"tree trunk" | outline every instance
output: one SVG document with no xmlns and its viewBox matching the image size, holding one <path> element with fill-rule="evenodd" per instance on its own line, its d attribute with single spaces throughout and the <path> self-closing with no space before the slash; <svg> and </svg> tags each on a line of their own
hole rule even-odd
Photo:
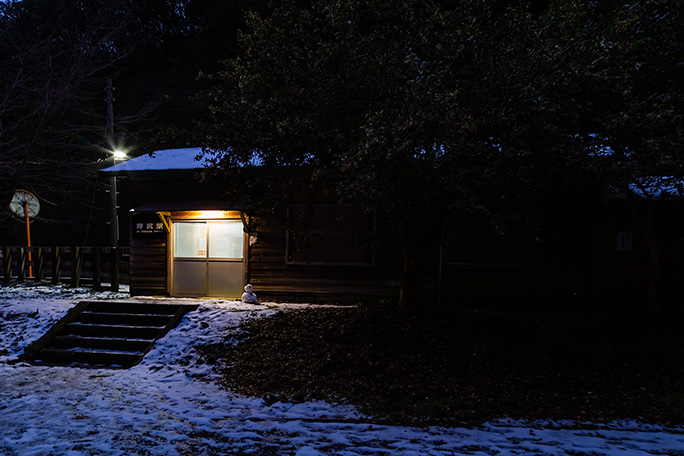
<svg viewBox="0 0 684 456">
<path fill-rule="evenodd" d="M 649 311 L 653 313 L 661 312 L 662 308 L 659 298 L 658 290 L 659 286 L 660 266 L 660 256 L 659 247 L 654 233 L 647 233 L 650 257 L 649 276 L 648 289 Z"/>
<path fill-rule="evenodd" d="M 657 236 L 654 225 L 652 202 L 648 200 L 646 210 L 640 213 L 639 208 L 635 202 L 632 202 L 632 211 L 637 224 L 646 237 L 649 254 L 648 300 L 648 310 L 653 313 L 661 312 L 662 308 L 660 302 L 658 293 L 660 272 L 660 251 Z"/>
<path fill-rule="evenodd" d="M 403 265 L 400 280 L 400 289 L 398 306 L 400 311 L 411 311 L 416 309 L 416 301 L 415 292 L 417 280 L 418 268 L 418 258 L 417 249 L 408 247 L 403 249 Z"/>
<path fill-rule="evenodd" d="M 662 309 L 659 299 L 659 292 L 658 294 L 660 271 L 660 250 L 656 231 L 654 226 L 653 213 L 653 206 L 650 201 L 646 213 L 646 219 L 644 225 L 644 231 L 647 238 L 650 259 L 649 270 L 648 290 L 649 308 L 649 312 L 660 312 Z"/>
</svg>

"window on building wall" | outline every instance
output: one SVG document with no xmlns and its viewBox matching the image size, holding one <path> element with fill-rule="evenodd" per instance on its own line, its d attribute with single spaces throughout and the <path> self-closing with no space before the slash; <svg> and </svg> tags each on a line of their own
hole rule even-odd
<svg viewBox="0 0 684 456">
<path fill-rule="evenodd" d="M 289 264 L 373 265 L 373 243 L 375 236 L 375 228 L 374 217 L 353 206 L 343 205 L 293 205 L 288 208 L 288 224 L 286 248 L 286 259 Z"/>
</svg>

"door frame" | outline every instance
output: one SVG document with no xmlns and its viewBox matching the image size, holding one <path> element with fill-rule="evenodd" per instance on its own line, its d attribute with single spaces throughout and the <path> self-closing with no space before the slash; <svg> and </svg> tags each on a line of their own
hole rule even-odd
<svg viewBox="0 0 684 456">
<path fill-rule="evenodd" d="M 175 235 L 174 222 L 178 221 L 199 222 L 222 221 L 238 221 L 242 223 L 243 235 L 243 245 L 242 274 L 241 281 L 245 284 L 248 276 L 249 241 L 249 237 L 246 231 L 246 225 L 248 221 L 246 214 L 236 211 L 202 210 L 196 211 L 176 211 L 160 214 L 168 228 L 167 241 L 167 288 L 171 297 L 175 297 L 174 282 L 174 237 Z"/>
</svg>

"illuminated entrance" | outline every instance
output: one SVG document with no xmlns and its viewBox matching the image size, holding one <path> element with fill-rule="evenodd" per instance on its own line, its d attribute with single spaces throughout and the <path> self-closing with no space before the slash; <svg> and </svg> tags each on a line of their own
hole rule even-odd
<svg viewBox="0 0 684 456">
<path fill-rule="evenodd" d="M 241 220 L 220 219 L 216 220 L 172 220 L 171 234 L 172 238 L 172 295 L 194 297 L 204 296 L 237 298 L 242 294 L 244 277 L 244 238 L 243 225 Z"/>
</svg>

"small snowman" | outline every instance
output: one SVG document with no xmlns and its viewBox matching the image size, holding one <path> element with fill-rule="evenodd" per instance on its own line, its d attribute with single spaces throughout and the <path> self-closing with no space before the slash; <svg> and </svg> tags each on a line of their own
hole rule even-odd
<svg viewBox="0 0 684 456">
<path fill-rule="evenodd" d="M 241 298 L 243 303 L 258 304 L 258 300 L 256 295 L 253 293 L 253 289 L 251 284 L 247 284 L 244 288 L 245 292 L 243 293 Z"/>
</svg>

